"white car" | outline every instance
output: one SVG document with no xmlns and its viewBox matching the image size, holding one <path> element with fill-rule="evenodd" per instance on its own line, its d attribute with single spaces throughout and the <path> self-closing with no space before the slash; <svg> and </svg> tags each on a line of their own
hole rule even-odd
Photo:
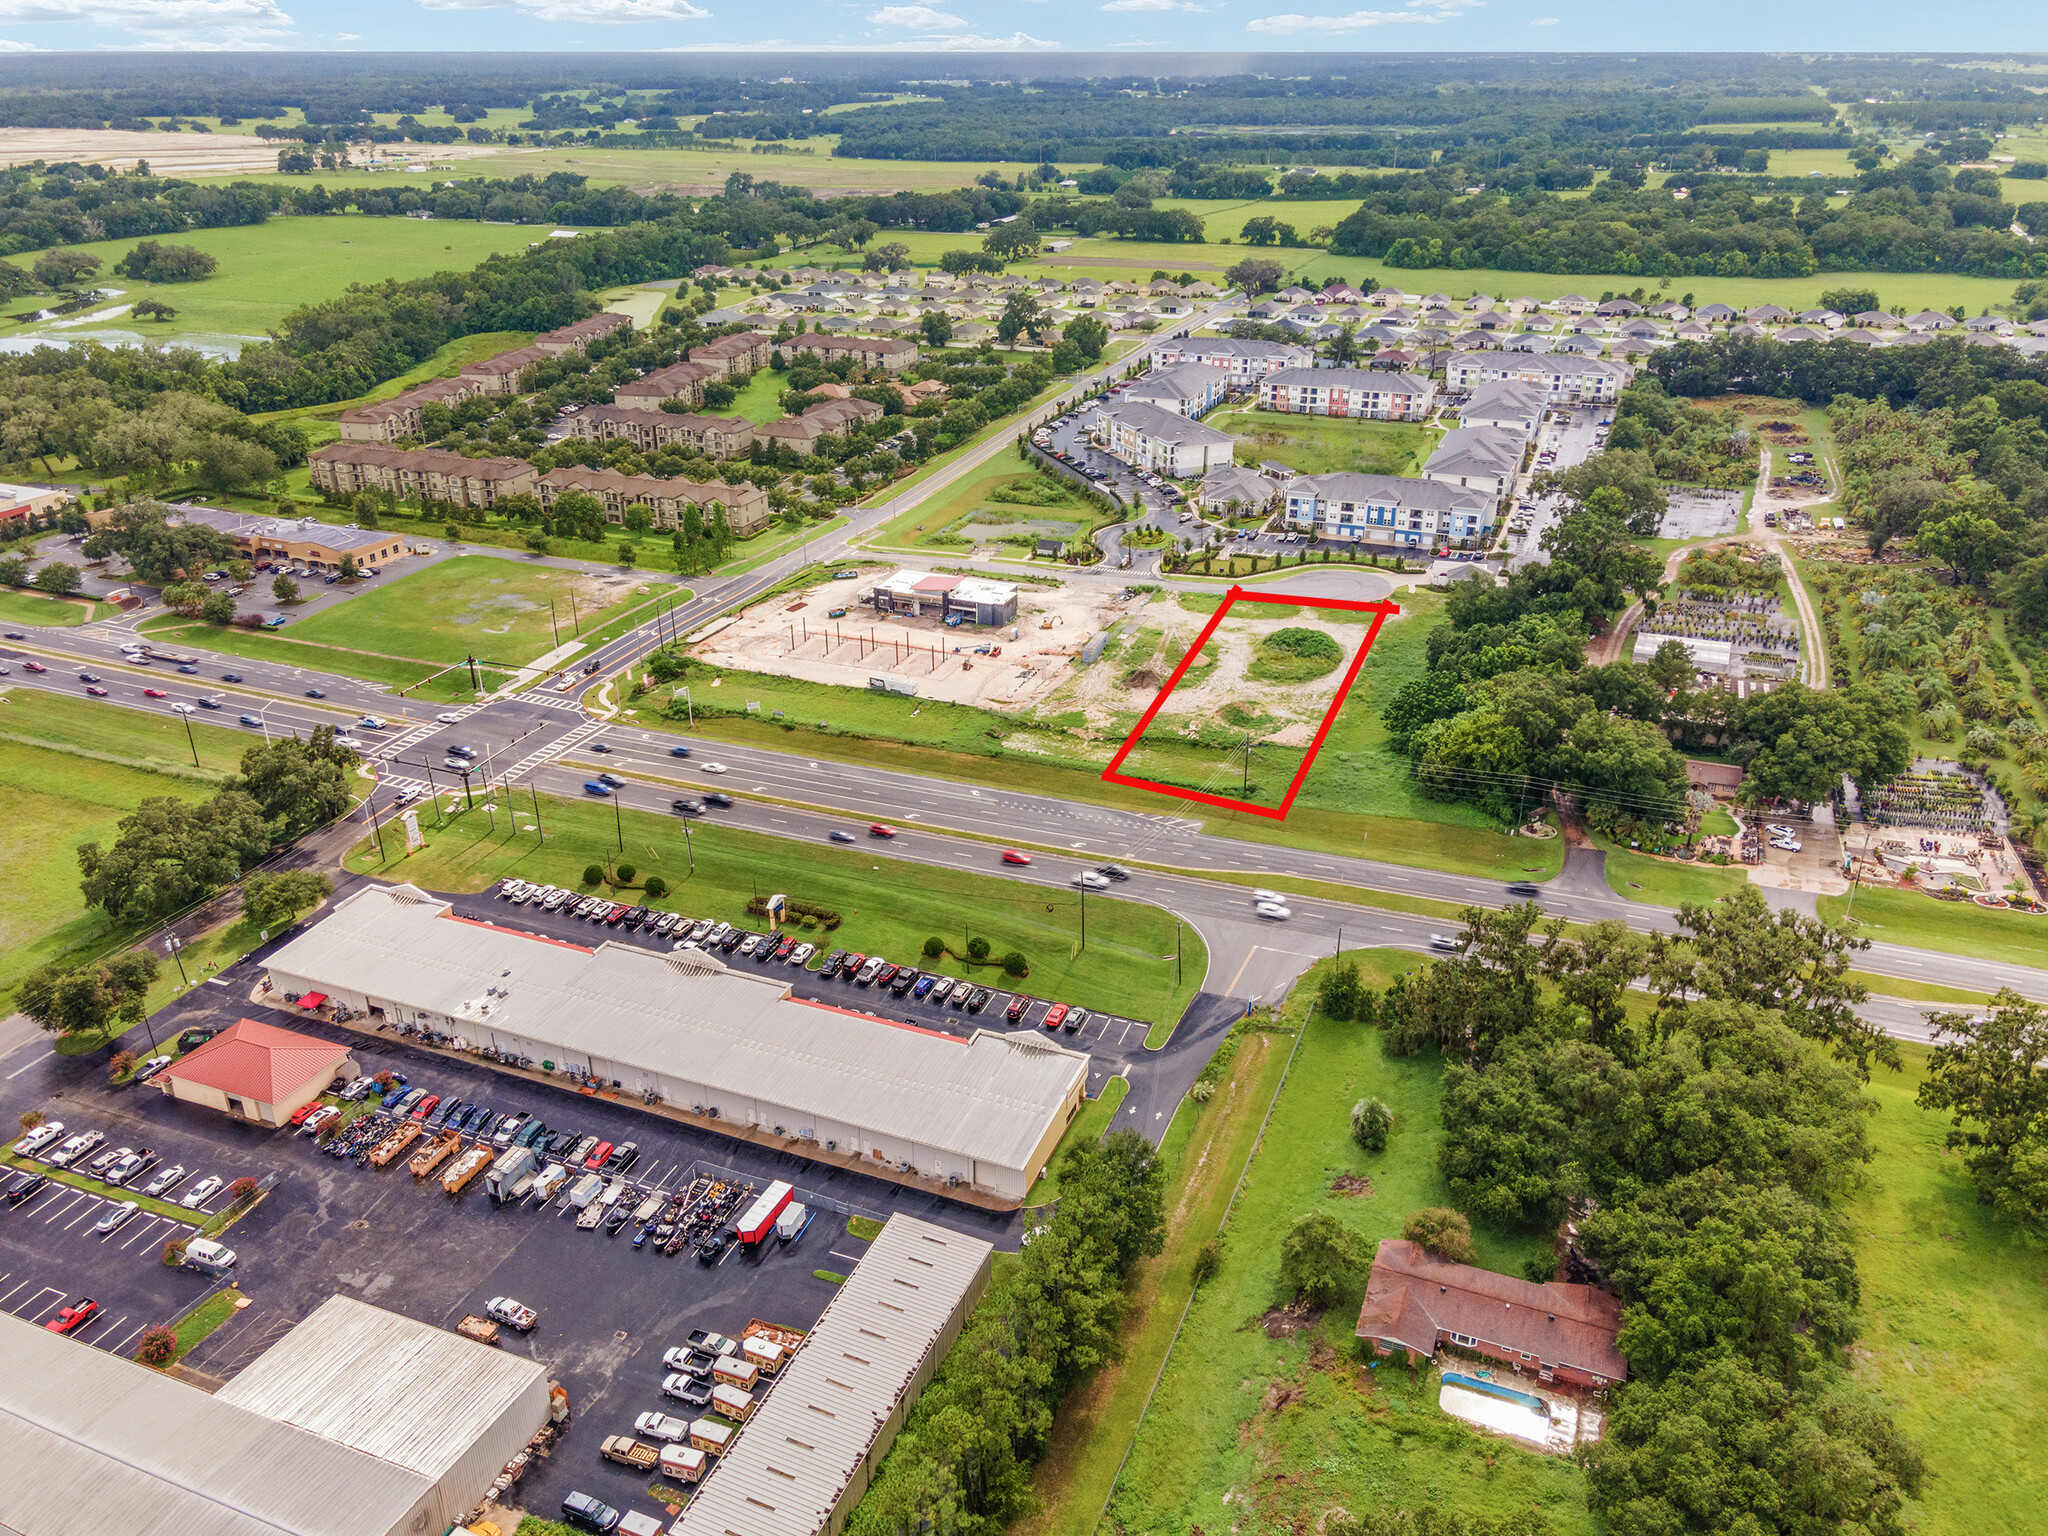
<svg viewBox="0 0 2048 1536">
<path fill-rule="evenodd" d="M 815 952 L 815 946 L 809 943 L 805 943 L 797 946 L 790 956 L 788 964 L 794 967 L 803 967 Z"/>
<path fill-rule="evenodd" d="M 1108 878 L 1094 871 L 1080 871 L 1070 880 L 1070 884 L 1085 889 L 1106 889 L 1110 883 Z"/>
<path fill-rule="evenodd" d="M 170 707 L 173 712 L 189 715 L 195 713 L 195 705 L 183 702 L 174 702 Z"/>
<path fill-rule="evenodd" d="M 341 735 L 334 738 L 335 745 L 354 750 L 362 750 L 365 744 L 362 740 L 350 735 Z M 185 706 L 173 706 L 177 708 L 185 708 Z"/>
<path fill-rule="evenodd" d="M 1255 904 L 1265 903 L 1280 905 L 1284 905 L 1287 899 L 1283 893 L 1261 888 L 1253 890 L 1252 895 Z"/>
<path fill-rule="evenodd" d="M 199 1181 L 179 1202 L 184 1208 L 195 1210 L 201 1209 L 206 1203 L 223 1185 L 223 1180 L 218 1176 L 207 1176 Z"/>
<path fill-rule="evenodd" d="M 166 1193 L 186 1176 L 187 1170 L 182 1164 L 174 1164 L 157 1173 L 143 1188 L 142 1193 L 150 1197 L 159 1197 Z"/>
<path fill-rule="evenodd" d="M 1284 905 L 1274 902 L 1260 902 L 1255 904 L 1255 913 L 1260 917 L 1273 920 L 1285 920 L 1291 917 L 1291 909 Z"/>
<path fill-rule="evenodd" d="M 137 1201 L 125 1200 L 113 1206 L 93 1227 L 94 1234 L 106 1237 L 115 1232 L 140 1209 Z"/>
<path fill-rule="evenodd" d="M 1797 835 L 1794 829 L 1789 825 L 1773 823 L 1767 825 L 1765 830 L 1774 838 L 1792 838 Z"/>
<path fill-rule="evenodd" d="M 436 718 L 438 722 L 446 724 L 459 723 L 463 717 L 459 713 L 449 712 L 439 714 Z"/>
<path fill-rule="evenodd" d="M 718 762 L 706 762 L 700 765 L 702 771 L 711 774 L 724 774 L 729 771 L 726 766 Z"/>
<path fill-rule="evenodd" d="M 1799 853 L 1803 851 L 1803 845 L 1795 840 L 1778 840 L 1774 839 L 1771 845 L 1774 849 L 1791 853 Z"/>
<path fill-rule="evenodd" d="M 690 1428 L 688 1421 L 650 1410 L 639 1415 L 635 1422 L 635 1432 L 650 1439 L 673 1443 L 681 1443 L 688 1439 Z"/>
<path fill-rule="evenodd" d="M 173 1058 L 168 1055 L 159 1055 L 148 1059 L 138 1066 L 133 1075 L 133 1081 L 137 1083 L 149 1081 L 172 1064 Z"/>
</svg>

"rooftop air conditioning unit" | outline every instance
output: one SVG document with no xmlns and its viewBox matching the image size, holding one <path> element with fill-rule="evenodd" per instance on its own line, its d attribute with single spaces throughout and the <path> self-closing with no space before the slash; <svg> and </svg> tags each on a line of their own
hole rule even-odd
<svg viewBox="0 0 2048 1536">
<path fill-rule="evenodd" d="M 798 1134 L 800 1138 L 812 1141 L 816 1141 L 815 1129 L 812 1127 L 800 1127 Z"/>
</svg>

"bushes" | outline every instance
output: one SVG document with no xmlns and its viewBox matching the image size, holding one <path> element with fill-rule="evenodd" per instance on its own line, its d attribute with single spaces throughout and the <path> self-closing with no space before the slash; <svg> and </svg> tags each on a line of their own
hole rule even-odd
<svg viewBox="0 0 2048 1536">
<path fill-rule="evenodd" d="M 1392 1112 L 1382 1099 L 1375 1097 L 1368 1097 L 1355 1103 L 1350 1112 L 1351 1133 L 1356 1144 L 1366 1151 L 1379 1152 L 1385 1149 L 1392 1125 Z"/>
<path fill-rule="evenodd" d="M 937 936 L 930 936 L 923 942 L 922 953 L 927 960 L 936 961 L 946 950 L 946 945 L 944 940 Z"/>
<path fill-rule="evenodd" d="M 970 939 L 968 945 L 968 954 L 971 960 L 978 962 L 984 961 L 988 958 L 991 948 L 990 942 L 984 938 L 977 937 Z"/>
<path fill-rule="evenodd" d="M 116 1053 L 108 1063 L 110 1077 L 117 1080 L 126 1077 L 135 1067 L 139 1059 L 135 1051 L 123 1050 Z"/>
<path fill-rule="evenodd" d="M 1403 1237 L 1427 1250 L 1436 1257 L 1455 1263 L 1471 1264 L 1475 1257 L 1470 1222 L 1461 1212 L 1445 1207 L 1420 1208 L 1409 1216 L 1403 1227 Z"/>
<path fill-rule="evenodd" d="M 836 929 L 842 922 L 841 914 L 835 910 L 814 904 L 785 898 L 784 909 L 786 919 L 791 914 L 805 918 L 814 918 L 828 932 Z M 750 900 L 747 910 L 754 917 L 764 919 L 768 916 L 767 898 L 757 895 Z"/>
<path fill-rule="evenodd" d="M 235 1180 L 230 1187 L 230 1194 L 235 1203 L 246 1204 L 254 1199 L 260 1188 L 258 1180 L 250 1176 L 244 1176 Z"/>
<path fill-rule="evenodd" d="M 644 891 L 647 896 L 654 899 L 659 899 L 666 896 L 669 889 L 665 880 L 659 876 L 651 876 L 644 882 Z"/>
<path fill-rule="evenodd" d="M 1282 1239 L 1280 1278 L 1302 1301 L 1313 1306 L 1328 1306 L 1345 1290 L 1348 1284 L 1369 1261 L 1364 1239 L 1327 1211 L 1312 1211 L 1297 1218 Z"/>
<path fill-rule="evenodd" d="M 602 883 L 605 877 L 605 871 L 600 864 L 593 863 L 585 866 L 582 876 L 582 883 L 589 886 L 594 886 Z"/>
<path fill-rule="evenodd" d="M 140 1362 L 150 1366 L 160 1368 L 172 1362 L 177 1350 L 177 1337 L 175 1332 L 168 1327 L 156 1326 L 145 1331 L 138 1346 L 135 1358 Z"/>
<path fill-rule="evenodd" d="M 1011 951 L 1003 956 L 1001 964 L 1005 976 L 1015 980 L 1028 976 L 1029 967 L 1025 956 L 1019 952 Z"/>
<path fill-rule="evenodd" d="M 615 883 L 622 885 L 628 885 L 632 883 L 638 873 L 636 865 L 626 862 L 621 862 L 616 866 L 615 875 Z"/>
</svg>

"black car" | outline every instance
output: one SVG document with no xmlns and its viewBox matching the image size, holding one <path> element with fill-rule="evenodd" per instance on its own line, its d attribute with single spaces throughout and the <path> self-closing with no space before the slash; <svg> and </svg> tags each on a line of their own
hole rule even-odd
<svg viewBox="0 0 2048 1536">
<path fill-rule="evenodd" d="M 222 674 L 222 680 L 231 683 L 241 683 L 243 679 L 242 675 L 233 672 Z"/>
<path fill-rule="evenodd" d="M 698 1247 L 697 1254 L 700 1263 L 707 1266 L 715 1265 L 725 1254 L 728 1244 L 726 1237 L 720 1233 L 708 1239 Z"/>
<path fill-rule="evenodd" d="M 639 928 L 649 915 L 649 908 L 644 905 L 631 907 L 623 919 L 623 926 L 630 930 Z"/>
<path fill-rule="evenodd" d="M 707 804 L 723 808 L 730 808 L 734 802 L 730 796 L 720 791 L 706 791 L 703 798 Z"/>
<path fill-rule="evenodd" d="M 251 727 L 262 727 L 263 721 L 259 716 L 245 713 L 239 716 L 239 723 L 244 726 Z"/>
<path fill-rule="evenodd" d="M 617 775 L 607 772 L 597 775 L 599 782 L 605 784 L 611 788 L 618 789 L 625 787 L 625 781 Z"/>
<path fill-rule="evenodd" d="M 8 1191 L 6 1198 L 10 1205 L 18 1207 L 38 1193 L 51 1182 L 47 1174 L 38 1172 L 16 1187 Z"/>
<path fill-rule="evenodd" d="M 570 1130 L 565 1130 L 556 1135 L 548 1145 L 548 1155 L 553 1158 L 563 1158 L 581 1139 L 580 1133 Z"/>
<path fill-rule="evenodd" d="M 324 691 L 317 688 L 310 688 L 304 691 L 306 697 L 317 699 L 324 698 Z"/>
<path fill-rule="evenodd" d="M 25 639 L 25 634 L 21 632 L 6 632 L 5 639 L 17 641 Z"/>
<path fill-rule="evenodd" d="M 99 675 L 83 671 L 78 674 L 79 680 L 88 684 L 99 684 L 102 680 Z"/>
<path fill-rule="evenodd" d="M 606 744 L 602 742 L 596 742 L 591 744 L 590 749 L 593 753 L 608 754 L 613 750 Z"/>
<path fill-rule="evenodd" d="M 1513 896 L 1525 898 L 1536 898 L 1541 896 L 1541 888 L 1533 882 L 1519 881 L 1508 884 L 1506 888 L 1508 893 Z"/>
<path fill-rule="evenodd" d="M 628 1141 L 616 1145 L 604 1166 L 606 1171 L 619 1174 L 627 1173 L 637 1161 L 639 1154 L 637 1143 Z"/>
<path fill-rule="evenodd" d="M 720 944 L 721 951 L 730 952 L 736 949 L 748 936 L 747 932 L 735 928 L 729 932 Z"/>
<path fill-rule="evenodd" d="M 831 979 L 836 976 L 845 957 L 845 950 L 834 950 L 827 957 L 819 972 L 822 979 Z"/>
<path fill-rule="evenodd" d="M 600 1532 L 610 1532 L 620 1524 L 622 1517 L 620 1512 L 591 1495 L 573 1491 L 563 1498 L 561 1507 L 564 1520 Z"/>
<path fill-rule="evenodd" d="M 703 814 L 704 808 L 700 802 L 688 799 L 677 799 L 672 802 L 672 809 L 675 813 L 692 816 L 699 816 Z"/>
<path fill-rule="evenodd" d="M 893 995 L 900 997 L 906 994 L 921 978 L 921 972 L 914 968 L 907 967 L 900 971 L 891 984 L 890 989 Z"/>
<path fill-rule="evenodd" d="M 210 698 L 202 697 L 196 700 L 199 708 L 211 711 L 216 711 L 222 708 L 220 701 Z"/>
</svg>

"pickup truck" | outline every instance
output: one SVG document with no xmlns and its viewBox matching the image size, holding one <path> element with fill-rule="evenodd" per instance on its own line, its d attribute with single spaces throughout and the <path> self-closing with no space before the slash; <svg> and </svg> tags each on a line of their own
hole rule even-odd
<svg viewBox="0 0 2048 1536">
<path fill-rule="evenodd" d="M 606 1438 L 601 1445 L 601 1455 L 606 1459 L 630 1467 L 640 1473 L 652 1473 L 659 1463 L 660 1451 L 656 1446 L 646 1444 L 629 1436 L 615 1435 Z"/>
<path fill-rule="evenodd" d="M 688 1441 L 691 1426 L 688 1421 L 663 1414 L 658 1411 L 649 1411 L 639 1415 L 635 1422 L 635 1433 L 657 1440 L 673 1444 Z"/>
<path fill-rule="evenodd" d="M 715 1357 L 737 1353 L 740 1347 L 737 1341 L 717 1333 L 699 1329 L 692 1331 L 685 1340 L 691 1349 L 709 1354 Z"/>
<path fill-rule="evenodd" d="M 486 1311 L 487 1316 L 522 1332 L 530 1331 L 537 1323 L 537 1311 L 509 1297 L 496 1297 L 487 1304 Z"/>
</svg>

